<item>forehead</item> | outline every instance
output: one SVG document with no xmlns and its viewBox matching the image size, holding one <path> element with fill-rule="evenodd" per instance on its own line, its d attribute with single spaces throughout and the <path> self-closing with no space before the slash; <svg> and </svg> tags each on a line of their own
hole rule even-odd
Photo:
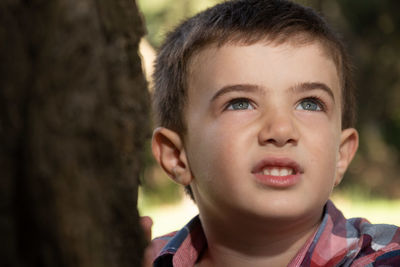
<svg viewBox="0 0 400 267">
<path fill-rule="evenodd" d="M 188 72 L 187 71 L 188 76 L 184 80 L 188 80 L 194 69 L 202 62 L 197 60 L 203 56 L 204 56 L 204 52 L 215 49 L 232 46 L 243 47 L 250 46 L 254 44 L 262 44 L 273 47 L 284 46 L 290 47 L 292 49 L 300 48 L 306 46 L 318 46 L 321 55 L 324 55 L 334 63 L 341 83 L 341 87 L 343 87 L 343 62 L 342 54 L 338 45 L 323 37 L 319 37 L 308 32 L 296 32 L 298 33 L 293 33 L 288 36 L 280 34 L 271 36 L 269 35 L 259 34 L 260 36 L 255 36 L 254 39 L 247 38 L 240 33 L 228 35 L 225 40 L 210 40 L 203 45 L 198 46 L 196 49 L 192 50 L 187 60 L 186 64 Z"/>
<path fill-rule="evenodd" d="M 297 82 L 312 82 L 320 80 L 326 83 L 335 91 L 339 99 L 341 95 L 341 81 L 337 64 L 331 54 L 326 47 L 319 42 L 306 43 L 301 45 L 289 43 L 277 44 L 271 43 L 259 42 L 251 45 L 244 45 L 226 44 L 219 47 L 215 45 L 211 45 L 202 49 L 193 55 L 189 63 L 189 68 L 187 80 L 188 84 L 188 96 L 196 97 L 211 90 L 215 90 L 230 83 L 254 83 L 258 85 L 266 85 L 270 87 L 280 86 L 284 84 L 291 86 Z"/>
</svg>

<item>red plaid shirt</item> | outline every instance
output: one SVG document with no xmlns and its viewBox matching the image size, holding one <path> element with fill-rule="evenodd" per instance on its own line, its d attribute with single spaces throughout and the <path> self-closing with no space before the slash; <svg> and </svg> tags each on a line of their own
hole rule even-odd
<svg viewBox="0 0 400 267">
<path fill-rule="evenodd" d="M 370 224 L 367 220 L 360 218 L 353 218 L 347 220 L 331 201 L 328 201 L 325 207 L 322 222 L 314 236 L 308 241 L 292 260 L 288 266 L 292 267 L 299 266 L 400 266 L 400 228 L 394 225 L 378 224 Z M 205 236 L 198 215 L 179 231 L 154 239 L 152 245 L 155 254 L 154 267 L 164 266 L 185 267 L 195 266 L 194 265 L 207 245 Z"/>
</svg>

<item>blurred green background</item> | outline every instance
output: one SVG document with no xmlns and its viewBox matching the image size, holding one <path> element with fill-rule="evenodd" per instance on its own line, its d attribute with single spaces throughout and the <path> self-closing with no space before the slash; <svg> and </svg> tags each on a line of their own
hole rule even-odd
<svg viewBox="0 0 400 267">
<path fill-rule="evenodd" d="M 337 189 L 333 197 L 334 201 L 348 217 L 363 216 L 376 223 L 391 223 L 400 225 L 400 180 L 398 176 L 400 159 L 400 15 L 400 1 L 388 0 L 301 0 L 295 1 L 314 8 L 323 14 L 334 28 L 341 34 L 347 45 L 355 66 L 355 80 L 357 88 L 358 110 L 357 128 L 360 133 L 360 148 L 342 183 Z M 184 195 L 182 188 L 173 183 L 155 164 L 148 150 L 147 168 L 142 178 L 142 186 L 140 190 L 139 208 L 142 214 L 152 216 L 155 222 L 154 235 L 158 235 L 182 226 L 186 220 L 196 213 L 196 208 Z M 154 57 L 154 51 L 159 47 L 167 32 L 184 19 L 221 1 L 213 0 L 138 0 L 139 7 L 144 17 L 148 32 L 141 50 L 146 63 L 146 72 L 151 74 L 151 61 Z"/>
</svg>

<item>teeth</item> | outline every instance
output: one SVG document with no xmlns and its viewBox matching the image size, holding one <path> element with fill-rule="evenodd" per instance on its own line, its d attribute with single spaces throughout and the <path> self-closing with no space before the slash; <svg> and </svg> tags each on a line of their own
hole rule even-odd
<svg viewBox="0 0 400 267">
<path fill-rule="evenodd" d="M 265 175 L 280 176 L 285 176 L 292 175 L 294 172 L 294 170 L 290 168 L 280 167 L 273 167 L 269 168 L 265 168 L 263 171 L 264 176 Z"/>
<path fill-rule="evenodd" d="M 271 175 L 274 176 L 279 176 L 280 174 L 280 170 L 275 168 L 274 167 L 271 171 Z"/>
</svg>

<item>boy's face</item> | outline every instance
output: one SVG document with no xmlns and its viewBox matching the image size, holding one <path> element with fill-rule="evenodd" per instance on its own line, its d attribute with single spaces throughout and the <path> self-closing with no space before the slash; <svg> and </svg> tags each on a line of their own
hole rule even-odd
<svg viewBox="0 0 400 267">
<path fill-rule="evenodd" d="M 189 82 L 188 100 L 185 110 L 185 120 L 187 127 L 183 148 L 187 171 L 195 198 L 201 212 L 214 216 L 224 216 L 224 214 L 252 215 L 267 218 L 293 219 L 319 216 L 334 186 L 339 183 L 357 148 L 357 132 L 353 129 L 341 130 L 341 97 L 340 82 L 335 64 L 317 42 L 302 46 L 293 46 L 288 44 L 276 45 L 256 44 L 247 46 L 225 45 L 219 48 L 211 47 L 201 51 L 192 58 Z"/>
</svg>

